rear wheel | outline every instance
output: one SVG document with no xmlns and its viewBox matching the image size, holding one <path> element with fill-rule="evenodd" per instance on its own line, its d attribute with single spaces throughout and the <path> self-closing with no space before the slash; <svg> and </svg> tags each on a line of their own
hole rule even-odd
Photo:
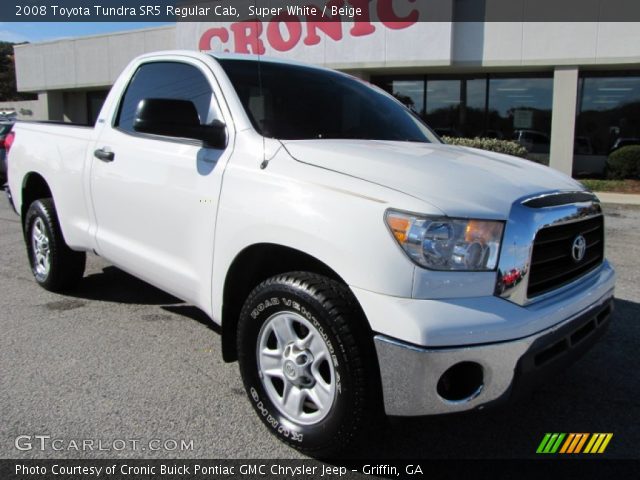
<svg viewBox="0 0 640 480">
<path fill-rule="evenodd" d="M 32 202 L 25 217 L 24 226 L 26 246 L 33 275 L 37 283 L 47 290 L 58 292 L 67 290 L 75 286 L 83 277 L 86 259 L 86 253 L 71 250 L 65 242 L 60 228 L 54 204 L 50 197 Z"/>
<path fill-rule="evenodd" d="M 333 280 L 314 274 L 296 272 L 276 276 L 260 284 L 250 295 L 243 307 L 238 328 L 238 350 L 240 367 L 245 387 L 255 410 L 274 435 L 295 448 L 317 456 L 332 455 L 342 450 L 372 424 L 379 393 L 376 387 L 377 372 L 375 359 L 371 362 L 372 342 L 370 334 L 364 326 L 362 315 L 347 287 Z"/>
</svg>

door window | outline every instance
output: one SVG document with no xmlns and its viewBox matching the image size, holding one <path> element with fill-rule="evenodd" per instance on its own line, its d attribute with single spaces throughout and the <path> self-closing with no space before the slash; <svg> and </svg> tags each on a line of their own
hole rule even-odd
<svg viewBox="0 0 640 480">
<path fill-rule="evenodd" d="M 201 124 L 207 124 L 217 117 L 216 113 L 212 111 L 211 106 L 213 94 L 212 88 L 204 74 L 197 67 L 185 63 L 173 62 L 154 62 L 141 65 L 135 73 L 124 95 L 115 124 L 116 127 L 127 132 L 134 132 L 133 121 L 139 102 L 146 98 L 187 100 L 193 102 L 196 108 Z"/>
</svg>

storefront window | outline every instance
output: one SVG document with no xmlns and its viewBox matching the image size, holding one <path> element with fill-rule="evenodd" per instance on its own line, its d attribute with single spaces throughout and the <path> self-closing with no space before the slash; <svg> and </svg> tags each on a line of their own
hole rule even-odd
<svg viewBox="0 0 640 480">
<path fill-rule="evenodd" d="M 425 99 L 424 94 L 425 86 L 423 77 L 419 77 L 415 79 L 408 78 L 406 79 L 397 79 L 390 77 L 376 77 L 372 82 L 395 97 L 414 112 L 424 119 L 425 109 Z"/>
<path fill-rule="evenodd" d="M 489 99 L 487 135 L 496 138 L 512 139 L 517 141 L 527 148 L 533 154 L 549 154 L 550 139 L 553 82 L 552 78 L 490 78 L 489 83 Z"/>
<path fill-rule="evenodd" d="M 484 127 L 486 83 L 485 79 L 433 80 L 429 79 L 427 83 L 427 110 L 426 121 L 438 134 L 457 137 L 474 137 L 483 135 Z"/>
<path fill-rule="evenodd" d="M 574 153 L 578 155 L 608 155 L 611 151 L 626 145 L 635 144 L 640 144 L 640 76 L 585 76 L 580 79 L 578 114 L 576 125 L 575 147 Z"/>
<path fill-rule="evenodd" d="M 460 125 L 461 87 L 462 80 L 429 80 L 427 83 L 427 110 L 426 121 L 439 135 L 459 137 L 463 136 L 459 128 Z"/>
<path fill-rule="evenodd" d="M 424 81 L 420 80 L 397 80 L 392 82 L 391 90 L 393 95 L 413 111 L 424 118 Z"/>
<path fill-rule="evenodd" d="M 416 112 L 421 115 L 428 125 L 440 135 L 474 138 L 481 137 L 515 140 L 527 147 L 531 153 L 540 154 L 542 161 L 547 161 L 549 152 L 553 83 L 551 76 L 535 78 L 481 76 L 477 78 L 467 75 L 456 78 L 429 75 L 424 77 L 373 77 L 372 82 L 391 93 Z"/>
<path fill-rule="evenodd" d="M 110 90 L 100 90 L 98 91 L 91 91 L 87 92 L 87 107 L 88 125 L 95 125 L 96 121 L 108 94 Z"/>
</svg>

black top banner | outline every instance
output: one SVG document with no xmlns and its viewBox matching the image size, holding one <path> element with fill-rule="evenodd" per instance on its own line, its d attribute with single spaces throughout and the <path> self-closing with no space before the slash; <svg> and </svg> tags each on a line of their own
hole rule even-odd
<svg viewBox="0 0 640 480">
<path fill-rule="evenodd" d="M 231 22 L 251 20 L 284 22 L 291 21 L 330 22 L 371 22 L 378 21 L 401 27 L 407 23 L 427 22 L 640 22 L 640 1 L 636 0 L 264 0 L 212 0 L 206 1 L 186 0 L 4 0 L 0 4 L 0 21 L 5 22 L 150 22 L 186 21 L 195 22 Z"/>
</svg>

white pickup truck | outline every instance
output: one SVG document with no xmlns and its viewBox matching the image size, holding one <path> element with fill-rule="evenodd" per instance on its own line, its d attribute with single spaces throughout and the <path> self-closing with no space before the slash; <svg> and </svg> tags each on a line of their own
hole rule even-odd
<svg viewBox="0 0 640 480">
<path fill-rule="evenodd" d="M 481 408 L 513 396 L 584 352 L 605 330 L 613 308 L 614 271 L 604 257 L 603 215 L 598 199 L 569 177 L 533 162 L 479 150 L 445 145 L 410 111 L 383 91 L 342 73 L 305 65 L 263 58 L 176 51 L 143 55 L 131 62 L 113 86 L 94 128 L 46 123 L 17 123 L 12 134 L 8 165 L 11 200 L 22 220 L 29 261 L 37 283 L 54 292 L 72 288 L 83 276 L 86 252 L 94 252 L 122 269 L 204 310 L 221 328 L 224 360 L 237 360 L 250 401 L 267 427 L 282 440 L 310 454 L 325 455 L 338 451 L 376 422 L 379 414 L 406 416 L 438 414 Z"/>
</svg>

